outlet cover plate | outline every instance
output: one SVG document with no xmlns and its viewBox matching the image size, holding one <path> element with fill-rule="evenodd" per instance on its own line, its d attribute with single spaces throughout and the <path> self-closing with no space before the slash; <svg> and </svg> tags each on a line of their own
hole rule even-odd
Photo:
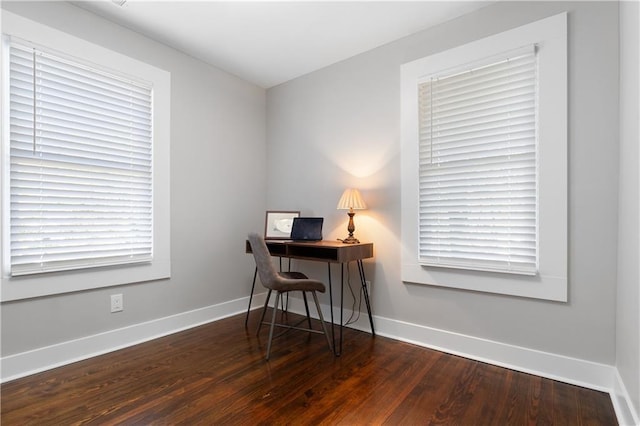
<svg viewBox="0 0 640 426">
<path fill-rule="evenodd" d="M 121 294 L 115 294 L 110 296 L 111 298 L 111 311 L 112 313 L 117 312 L 119 312 L 123 311 L 123 295 Z"/>
</svg>

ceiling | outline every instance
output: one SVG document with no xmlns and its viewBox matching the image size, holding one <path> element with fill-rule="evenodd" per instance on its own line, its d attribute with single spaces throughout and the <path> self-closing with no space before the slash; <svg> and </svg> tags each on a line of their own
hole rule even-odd
<svg viewBox="0 0 640 426">
<path fill-rule="evenodd" d="M 73 4 L 156 40 L 262 87 L 269 88 L 313 71 L 483 7 L 492 2 L 482 0 L 460 1 L 354 1 L 288 1 L 282 2 L 260 1 L 159 1 L 129 0 L 120 7 L 119 1 L 100 0 L 96 1 L 72 1 Z"/>
</svg>

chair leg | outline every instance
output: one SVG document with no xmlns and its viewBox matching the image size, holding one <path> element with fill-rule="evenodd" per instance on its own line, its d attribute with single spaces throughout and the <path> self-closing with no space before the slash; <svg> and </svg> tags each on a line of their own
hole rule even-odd
<svg viewBox="0 0 640 426">
<path fill-rule="evenodd" d="M 316 306 L 320 321 L 321 321 L 322 328 L 326 337 L 329 347 L 330 350 L 333 351 L 333 347 L 331 341 L 329 337 L 328 331 L 325 324 L 323 316 L 317 296 L 315 291 L 312 291 L 312 293 Z"/>
<path fill-rule="evenodd" d="M 274 307 L 272 315 L 272 320 L 270 328 L 266 357 L 266 360 L 269 360 L 272 341 L 275 324 L 277 309 L 281 294 L 279 291 L 276 291 L 276 298 Z"/>
<path fill-rule="evenodd" d="M 306 293 L 306 291 L 302 291 L 303 298 L 306 312 L 309 328 L 310 329 L 312 329 L 312 325 L 311 320 L 308 303 Z"/>
<path fill-rule="evenodd" d="M 248 324 L 249 314 L 250 314 L 253 295 L 255 288 L 255 286 L 258 270 L 256 266 L 254 273 L 251 290 L 250 295 L 249 303 L 245 319 L 245 328 L 246 328 Z"/>
<path fill-rule="evenodd" d="M 256 336 L 258 336 L 265 316 L 266 310 L 268 306 L 268 302 L 269 302 L 272 290 L 270 289 L 269 289 L 263 308 L 260 320 L 259 321 L 258 328 L 256 334 Z"/>
</svg>

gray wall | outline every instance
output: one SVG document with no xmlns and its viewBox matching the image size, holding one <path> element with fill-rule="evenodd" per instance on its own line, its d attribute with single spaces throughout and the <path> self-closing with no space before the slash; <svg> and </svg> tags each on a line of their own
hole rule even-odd
<svg viewBox="0 0 640 426">
<path fill-rule="evenodd" d="M 356 236 L 375 242 L 376 260 L 366 266 L 372 280 L 374 313 L 379 316 L 533 349 L 613 365 L 615 360 L 618 144 L 618 4 L 611 2 L 499 2 L 478 11 L 267 90 L 268 206 L 303 210 L 304 213 L 325 216 L 327 238 L 345 237 L 346 215 L 334 208 L 343 189 L 348 186 L 360 187 L 370 209 L 356 214 Z M 403 283 L 400 279 L 400 76 L 400 64 L 549 16 L 563 11 L 569 11 L 569 303 L 559 303 Z"/>
<path fill-rule="evenodd" d="M 620 161 L 618 271 L 617 329 L 616 340 L 616 365 L 634 406 L 635 412 L 640 415 L 640 171 L 640 86 L 639 82 L 640 70 L 640 2 L 622 2 L 620 8 L 621 35 L 620 112 Z"/>
<path fill-rule="evenodd" d="M 237 284 L 250 282 L 253 262 L 244 252 L 243 237 L 249 229 L 261 229 L 266 202 L 265 99 L 264 90 L 133 32 L 112 24 L 66 2 L 22 3 L 3 3 L 2 7 L 28 18 L 146 62 L 171 72 L 171 231 L 172 279 L 1 304 L 2 357 L 9 355 L 215 304 L 247 296 L 249 287 Z M 123 293 L 125 309 L 123 313 L 109 313 L 109 294 Z"/>
<path fill-rule="evenodd" d="M 621 210 L 638 203 L 638 127 L 623 131 L 622 146 L 618 147 L 618 4 L 611 3 L 502 2 L 268 90 L 268 93 L 239 79 L 65 3 L 2 3 L 3 8 L 168 70 L 172 73 L 171 221 L 172 279 L 2 304 L 2 357 L 16 353 L 244 297 L 253 268 L 251 259 L 243 253 L 242 237 L 250 229 L 261 230 L 264 209 L 297 209 L 326 217 L 325 235 L 328 239 L 346 236 L 346 214 L 333 208 L 345 186 L 361 187 L 370 209 L 356 214 L 357 237 L 376 243 L 376 260 L 365 265 L 372 283 L 375 315 L 520 346 L 618 366 L 638 409 L 638 305 L 638 246 L 633 234 L 625 234 L 639 214 Z M 400 278 L 400 124 L 399 67 L 403 63 L 564 11 L 569 11 L 569 226 L 570 232 L 569 303 L 557 303 L 401 283 Z M 109 314 L 109 294 L 120 291 L 125 297 L 125 312 Z M 618 200 L 618 165 L 622 184 Z M 317 268 L 318 277 L 324 277 L 325 268 Z M 630 254 L 618 259 L 617 250 Z M 621 278 L 616 293 L 616 274 Z"/>
</svg>

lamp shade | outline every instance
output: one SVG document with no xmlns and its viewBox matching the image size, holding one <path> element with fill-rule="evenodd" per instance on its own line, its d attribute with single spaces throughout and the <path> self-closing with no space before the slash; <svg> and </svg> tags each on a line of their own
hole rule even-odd
<svg viewBox="0 0 640 426">
<path fill-rule="evenodd" d="M 338 209 L 348 210 L 353 209 L 366 209 L 366 205 L 362 197 L 357 189 L 347 188 L 343 193 L 338 203 L 337 208 Z"/>
</svg>

